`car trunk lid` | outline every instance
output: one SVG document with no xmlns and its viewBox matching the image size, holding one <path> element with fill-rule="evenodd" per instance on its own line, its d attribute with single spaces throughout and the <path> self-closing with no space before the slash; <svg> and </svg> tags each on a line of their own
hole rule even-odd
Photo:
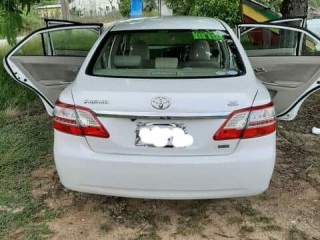
<svg viewBox="0 0 320 240">
<path fill-rule="evenodd" d="M 192 156 L 201 155 L 221 155 L 230 154 L 235 151 L 239 139 L 220 141 L 213 140 L 213 136 L 223 124 L 230 113 L 243 108 L 251 107 L 257 91 L 257 86 L 244 77 L 220 78 L 210 79 L 134 79 L 90 77 L 84 81 L 77 81 L 73 89 L 74 100 L 76 105 L 89 108 L 96 113 L 99 120 L 111 135 L 109 139 L 86 137 L 88 143 L 93 151 L 100 153 L 147 155 L 178 155 Z M 144 125 L 163 128 L 169 128 L 173 126 L 184 129 L 185 133 L 192 136 L 194 142 L 191 146 L 180 148 L 169 146 L 163 148 L 153 147 L 147 144 L 142 144 L 139 140 L 139 131 Z M 167 109 L 161 110 L 154 108 L 151 101 L 159 97 L 171 100 Z"/>
</svg>

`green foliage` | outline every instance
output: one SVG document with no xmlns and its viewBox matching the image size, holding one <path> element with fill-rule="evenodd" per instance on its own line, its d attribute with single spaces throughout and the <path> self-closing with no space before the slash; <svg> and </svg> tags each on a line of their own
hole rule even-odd
<svg viewBox="0 0 320 240">
<path fill-rule="evenodd" d="M 0 133 L 0 205 L 2 209 L 0 216 L 0 239 L 14 239 L 14 237 L 7 236 L 20 228 L 25 228 L 26 230 L 24 239 L 39 239 L 39 236 L 49 233 L 49 230 L 45 224 L 52 216 L 51 210 L 47 208 L 43 200 L 34 198 L 32 195 L 31 172 L 40 167 L 45 167 L 53 163 L 50 155 L 52 147 L 52 135 L 51 120 L 43 110 L 43 106 L 34 93 L 17 83 L 6 73 L 2 64 L 0 64 Z M 0 51 L 1 60 L 9 49 L 9 46 L 1 46 Z"/>
<path fill-rule="evenodd" d="M 50 152 L 52 148 L 52 131 L 50 118 L 45 114 L 39 114 L 40 103 L 33 106 L 34 110 L 13 109 L 4 111 L 0 111 L 0 120 L 1 118 L 0 129 L 1 133 L 0 140 L 0 206 L 6 210 L 1 212 L 0 217 L 0 239 L 15 239 L 8 236 L 8 234 L 13 233 L 15 230 L 23 227 L 27 229 L 25 235 L 27 235 L 25 239 L 39 239 L 40 235 L 49 233 L 44 223 L 51 217 L 50 211 L 42 200 L 32 197 L 31 172 L 40 167 L 46 167 L 51 163 Z"/>
<path fill-rule="evenodd" d="M 28 13 L 30 14 L 22 14 L 22 29 L 20 32 L 21 35 L 24 35 L 29 33 L 37 29 L 42 27 L 43 25 L 43 21 L 39 16 L 32 12 Z"/>
<path fill-rule="evenodd" d="M 212 17 L 220 19 L 224 21 L 230 25 L 233 26 L 240 21 L 240 0 L 197 0 L 191 15 L 199 16 Z"/>
<path fill-rule="evenodd" d="M 26 12 L 29 13 L 31 8 L 32 4 L 37 2 L 40 0 L 0 0 L 0 35 L 6 37 L 7 39 L 10 44 L 14 44 L 16 42 L 16 38 L 18 33 L 21 29 L 23 25 L 22 24 L 22 19 L 23 9 L 26 9 Z"/>
<path fill-rule="evenodd" d="M 271 8 L 271 10 L 272 10 L 279 13 L 281 8 L 282 2 L 284 0 L 260 0 L 258 1 L 265 5 Z"/>
<path fill-rule="evenodd" d="M 21 14 L 22 12 L 16 5 L 8 4 L 5 6 L 2 5 L 2 9 L 0 6 L 0 34 L 3 36 L 7 37 L 8 42 L 11 44 L 15 42 L 18 32 L 22 27 L 22 21 Z"/>
<path fill-rule="evenodd" d="M 144 3 L 144 11 L 150 12 L 156 9 L 157 7 L 156 2 L 155 4 L 155 0 L 145 0 Z"/>
<path fill-rule="evenodd" d="M 144 11 L 143 14 L 144 17 L 156 17 L 160 16 L 159 12 L 154 10 L 150 11 Z"/>
<path fill-rule="evenodd" d="M 38 1 L 40 2 L 36 4 L 39 6 L 52 5 L 57 4 L 57 1 L 55 0 L 42 0 L 40 1 Z"/>
<path fill-rule="evenodd" d="M 176 15 L 187 15 L 202 16 L 218 18 L 225 21 L 230 25 L 233 25 L 240 21 L 240 0 L 182 0 L 184 1 L 178 0 L 166 0 L 166 2 L 173 10 Z"/>
<path fill-rule="evenodd" d="M 320 0 L 309 0 L 309 5 L 316 8 L 320 8 Z"/>
<path fill-rule="evenodd" d="M 155 0 L 146 0 L 144 3 L 143 17 L 152 17 L 159 16 L 159 15 L 158 11 L 154 10 L 156 9 L 156 5 Z M 120 13 L 122 16 L 127 18 L 130 17 L 131 7 L 130 0 L 121 0 L 119 5 L 119 9 Z"/>
<path fill-rule="evenodd" d="M 122 16 L 125 17 L 129 17 L 130 15 L 130 10 L 131 6 L 130 4 L 130 0 L 121 0 L 119 4 L 119 10 Z"/>
<path fill-rule="evenodd" d="M 191 15 L 192 11 L 194 7 L 197 3 L 197 1 L 195 0 L 166 0 L 166 4 L 171 8 L 172 8 L 175 14 L 178 15 Z"/>
<path fill-rule="evenodd" d="M 6 72 L 2 64 L 1 63 L 0 68 L 0 103 L 1 101 L 0 107 L 0 111 L 9 108 L 21 108 L 21 109 L 25 108 L 34 104 L 37 99 L 36 95 L 30 90 L 27 89 L 13 80 Z M 0 51 L 0 57 L 2 60 L 4 56 L 9 50 L 9 46 L 5 46 L 7 47 L 1 46 Z M 1 118 L 0 121 L 1 123 Z"/>
</svg>

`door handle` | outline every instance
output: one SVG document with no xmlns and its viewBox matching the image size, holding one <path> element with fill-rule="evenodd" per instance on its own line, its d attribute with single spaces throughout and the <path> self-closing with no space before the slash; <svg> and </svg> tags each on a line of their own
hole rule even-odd
<svg viewBox="0 0 320 240">
<path fill-rule="evenodd" d="M 60 81 L 59 84 L 60 85 L 70 84 L 72 82 L 68 81 Z"/>
<path fill-rule="evenodd" d="M 261 67 L 257 68 L 254 68 L 254 71 L 257 73 L 262 73 L 267 72 L 267 69 L 262 67 L 260 68 Z"/>
<path fill-rule="evenodd" d="M 76 73 L 79 72 L 80 68 L 81 67 L 74 67 L 73 69 L 72 67 L 72 72 Z"/>
</svg>

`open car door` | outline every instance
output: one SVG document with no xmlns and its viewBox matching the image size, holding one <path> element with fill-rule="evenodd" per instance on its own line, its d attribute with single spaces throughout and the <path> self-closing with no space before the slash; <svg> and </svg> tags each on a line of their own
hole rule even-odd
<svg viewBox="0 0 320 240">
<path fill-rule="evenodd" d="M 303 28 L 267 23 L 261 23 L 259 24 L 242 24 L 238 25 L 238 35 L 256 73 L 256 75 L 268 89 L 274 101 L 278 118 L 282 120 L 293 120 L 296 116 L 301 106 L 305 99 L 320 88 L 320 39 L 311 32 Z"/>
<path fill-rule="evenodd" d="M 23 85 L 31 89 L 40 97 L 44 104 L 48 113 L 52 114 L 54 103 L 59 96 L 62 90 L 70 84 L 75 78 L 86 56 L 100 35 L 102 26 L 98 24 L 72 24 L 62 26 L 62 25 L 39 29 L 28 36 L 20 42 L 4 57 L 4 65 L 8 73 L 17 81 Z"/>
<path fill-rule="evenodd" d="M 296 26 L 305 28 L 307 24 L 307 18 L 305 17 L 297 17 L 295 18 L 286 18 L 264 22 L 265 23 L 280 24 L 284 26 L 290 26 L 294 27 Z"/>
<path fill-rule="evenodd" d="M 45 17 L 44 22 L 46 26 L 46 27 L 50 27 L 60 25 L 78 25 L 82 23 L 78 22 L 72 21 L 57 19 L 52 19 L 46 18 Z"/>
</svg>

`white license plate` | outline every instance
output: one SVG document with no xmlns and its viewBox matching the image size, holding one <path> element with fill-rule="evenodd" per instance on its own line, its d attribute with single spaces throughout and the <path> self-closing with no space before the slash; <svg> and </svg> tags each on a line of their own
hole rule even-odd
<svg viewBox="0 0 320 240">
<path fill-rule="evenodd" d="M 186 128 L 183 124 L 174 123 L 172 124 L 165 124 L 143 123 L 138 123 L 136 131 L 136 146 L 141 146 L 163 148 L 183 148 L 191 146 L 193 143 L 193 137 L 187 133 Z"/>
</svg>

